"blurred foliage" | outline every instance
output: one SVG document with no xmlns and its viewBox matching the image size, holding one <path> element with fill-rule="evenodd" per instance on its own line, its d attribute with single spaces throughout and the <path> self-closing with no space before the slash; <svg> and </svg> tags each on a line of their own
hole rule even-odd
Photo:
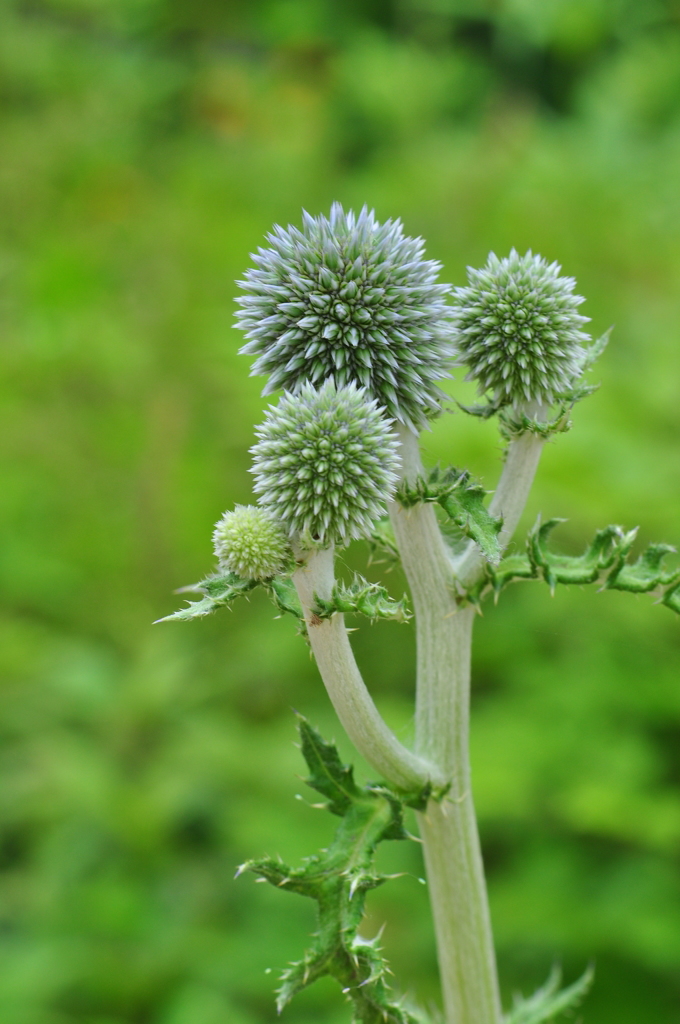
<svg viewBox="0 0 680 1024">
<path fill-rule="evenodd" d="M 301 206 L 320 213 L 335 199 L 403 219 L 456 283 L 491 250 L 535 249 L 576 275 L 597 335 L 615 321 L 612 343 L 596 371 L 604 387 L 575 411 L 575 428 L 548 448 L 526 520 L 566 515 L 565 550 L 577 553 L 602 525 L 641 526 L 640 544 L 679 540 L 678 302 L 680 287 L 680 7 L 676 0 L 304 0 L 5 0 L 0 6 L 0 297 L 2 457 L 0 580 L 1 748 L 0 1006 L 3 1024 L 257 1024 L 275 1020 L 272 974 L 304 945 L 313 918 L 305 902 L 232 877 L 237 863 L 268 851 L 295 862 L 331 838 L 319 814 L 295 799 L 298 770 L 291 705 L 303 711 L 355 761 L 335 724 L 303 642 L 261 596 L 199 623 L 149 625 L 176 606 L 171 590 L 211 571 L 210 528 L 225 508 L 251 499 L 247 452 L 264 405 L 231 328 L 235 279 L 273 221 L 298 221 Z M 584 1011 L 585 1024 L 665 1024 L 676 1017 L 680 990 L 680 643 L 676 618 L 643 596 L 517 586 L 478 622 L 473 739 L 474 773 L 505 996 L 537 987 L 560 956 L 570 981 L 594 958 L 597 979 Z M 433 949 L 417 844 L 387 844 L 382 869 L 408 872 L 369 899 L 368 933 L 387 922 L 384 945 L 402 986 L 425 1002 L 436 999 Z M 359 657 L 389 721 L 407 738 L 413 650 L 411 626 L 383 622 L 355 633 Z M 443 417 L 424 442 L 431 460 L 468 466 L 493 488 L 500 449 L 494 427 L 457 414 Z M 288 1020 L 341 1024 L 349 1013 L 331 984 L 319 983 L 286 1012 Z M 348 572 L 363 565 L 360 548 L 346 553 Z M 455 396 L 468 402 L 470 389 L 456 381 Z"/>
</svg>

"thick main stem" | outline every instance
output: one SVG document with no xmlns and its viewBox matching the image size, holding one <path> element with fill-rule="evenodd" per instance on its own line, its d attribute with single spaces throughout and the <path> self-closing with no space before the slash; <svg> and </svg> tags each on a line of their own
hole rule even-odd
<svg viewBox="0 0 680 1024">
<path fill-rule="evenodd" d="M 410 584 L 416 617 L 417 647 L 416 754 L 435 763 L 451 784 L 443 801 L 431 800 L 419 819 L 435 929 L 447 1024 L 499 1024 L 502 1017 L 486 887 L 470 781 L 468 741 L 469 723 L 470 652 L 474 608 L 459 608 L 453 595 L 451 563 L 431 506 L 423 505 L 407 510 L 392 502 L 390 513 L 406 576 Z M 402 428 L 402 458 L 406 480 L 413 478 L 421 469 L 416 436 Z"/>
</svg>

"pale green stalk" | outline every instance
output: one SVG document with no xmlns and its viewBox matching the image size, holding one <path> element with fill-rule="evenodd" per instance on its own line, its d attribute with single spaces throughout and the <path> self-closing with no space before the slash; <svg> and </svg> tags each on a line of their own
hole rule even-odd
<svg viewBox="0 0 680 1024">
<path fill-rule="evenodd" d="M 431 505 L 420 505 L 408 510 L 392 502 L 390 513 L 406 576 L 410 584 L 416 619 L 417 653 L 416 752 L 436 764 L 450 782 L 450 790 L 442 801 L 431 800 L 419 821 L 437 942 L 446 1022 L 450 1024 L 499 1024 L 502 1017 L 489 910 L 471 788 L 468 745 L 471 636 L 474 608 L 460 608 L 455 601 L 450 559 Z M 408 481 L 422 472 L 416 435 L 401 428 L 403 471 Z"/>
<path fill-rule="evenodd" d="M 377 772 L 390 783 L 402 790 L 420 790 L 429 782 L 440 787 L 444 782 L 443 776 L 432 764 L 405 748 L 383 721 L 363 681 L 353 654 L 342 614 L 336 614 L 330 619 L 321 619 L 314 614 L 315 596 L 330 600 L 334 579 L 334 553 L 332 549 L 306 552 L 305 562 L 295 573 L 293 578 L 305 615 L 310 643 L 321 675 L 337 714 L 348 735 L 359 751 Z"/>
<path fill-rule="evenodd" d="M 358 671 L 341 614 L 323 620 L 314 614 L 315 595 L 329 600 L 334 582 L 332 549 L 308 552 L 293 578 L 305 612 L 311 646 L 330 697 L 347 733 L 363 756 L 387 781 L 402 789 L 420 788 L 426 781 L 450 787 L 443 799 L 432 799 L 418 816 L 437 942 L 446 1024 L 501 1024 L 502 1014 L 487 894 L 470 778 L 469 743 L 470 661 L 474 608 L 460 603 L 456 594 L 476 580 L 483 569 L 483 558 L 474 544 L 454 561 L 442 536 L 432 505 L 423 504 L 407 509 L 391 501 L 390 514 L 414 604 L 417 643 L 416 728 L 415 753 L 404 747 L 384 723 Z M 507 544 L 522 513 L 544 442 L 534 434 L 525 434 L 511 443 L 490 511 L 505 518 L 500 543 Z M 417 436 L 407 428 L 399 427 L 403 477 L 411 483 L 422 471 Z"/>
</svg>

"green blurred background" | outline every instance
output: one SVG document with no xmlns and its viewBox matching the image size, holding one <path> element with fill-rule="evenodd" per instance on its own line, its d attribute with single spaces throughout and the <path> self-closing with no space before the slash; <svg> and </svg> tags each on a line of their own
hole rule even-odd
<svg viewBox="0 0 680 1024">
<path fill-rule="evenodd" d="M 575 429 L 548 447 L 526 518 L 566 516 L 561 541 L 572 552 L 605 523 L 641 524 L 641 540 L 680 541 L 680 476 L 680 4 L 673 0 L 4 0 L 0 5 L 0 306 L 2 452 L 0 588 L 1 748 L 0 1018 L 4 1024 L 261 1024 L 274 1021 L 275 971 L 301 953 L 314 916 L 305 901 L 232 876 L 242 859 L 270 852 L 295 860 L 328 841 L 334 821 L 294 798 L 301 788 L 292 706 L 304 712 L 351 757 L 302 640 L 259 598 L 194 624 L 150 624 L 179 604 L 172 591 L 212 570 L 210 529 L 225 508 L 251 500 L 248 449 L 265 404 L 231 327 L 237 279 L 272 222 L 299 222 L 301 208 L 326 213 L 333 199 L 402 219 L 456 284 L 493 250 L 535 249 L 576 277 L 596 334 L 615 324 L 613 339 L 596 372 L 604 387 L 575 410 Z M 586 1024 L 672 1024 L 680 1019 L 680 625 L 645 596 L 525 586 L 512 588 L 478 623 L 474 694 L 473 765 L 505 999 L 539 985 L 557 959 L 570 979 L 595 960 L 598 980 L 582 1014 Z M 433 950 L 418 846 L 402 842 L 383 849 L 381 863 L 405 875 L 373 895 L 366 929 L 380 929 L 401 986 L 427 1005 L 437 1000 Z M 402 736 L 409 737 L 413 643 L 410 627 L 386 624 L 355 633 L 358 655 L 384 713 Z M 452 413 L 424 439 L 428 457 L 469 466 L 493 488 L 500 450 L 495 427 Z M 343 1024 L 350 1014 L 331 982 L 316 985 L 284 1012 L 290 1023 Z"/>
</svg>

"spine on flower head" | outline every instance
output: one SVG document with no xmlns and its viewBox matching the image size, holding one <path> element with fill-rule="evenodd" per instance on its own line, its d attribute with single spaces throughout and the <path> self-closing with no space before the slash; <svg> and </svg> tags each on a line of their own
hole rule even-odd
<svg viewBox="0 0 680 1024">
<path fill-rule="evenodd" d="M 469 285 L 454 289 L 453 311 L 458 361 L 468 367 L 467 379 L 477 381 L 480 393 L 487 395 L 495 407 L 511 405 L 516 408 L 553 405 L 567 397 L 583 372 L 587 353 L 582 344 L 590 338 L 581 329 L 588 319 L 576 311 L 584 299 L 573 293 L 575 279 L 560 276 L 560 266 L 528 251 L 523 257 L 513 249 L 508 257 L 500 259 L 492 252 L 484 269 L 468 269 Z"/>
<path fill-rule="evenodd" d="M 331 379 L 317 389 L 311 384 L 302 384 L 296 394 L 286 393 L 277 405 L 270 407 L 264 423 L 257 431 L 258 443 L 253 447 L 255 486 L 261 504 L 303 548 L 327 547 L 346 544 L 353 538 L 369 535 L 374 521 L 384 513 L 384 503 L 394 492 L 399 464 L 397 439 L 376 401 L 353 383 L 338 388 Z"/>
<path fill-rule="evenodd" d="M 303 229 L 276 227 L 267 237 L 268 246 L 253 256 L 255 265 L 239 284 L 245 291 L 237 324 L 246 332 L 247 342 L 241 351 L 256 357 L 252 373 L 269 375 L 265 395 L 282 388 L 294 394 L 306 380 L 318 387 L 331 377 L 339 387 L 353 382 L 366 390 L 386 411 L 388 416 L 417 429 L 440 412 L 443 395 L 437 382 L 449 376 L 452 352 L 449 313 L 445 298 L 451 287 L 436 282 L 440 264 L 424 259 L 423 240 L 405 237 L 399 220 L 380 223 L 365 206 L 357 216 L 334 203 L 329 217 L 303 214 Z"/>
<path fill-rule="evenodd" d="M 213 542 L 220 569 L 230 571 L 245 579 L 261 580 L 270 579 L 286 570 L 293 562 L 293 554 L 287 537 L 281 526 L 267 510 L 252 505 L 238 506 L 232 511 L 226 512 L 216 525 L 213 534 Z"/>
</svg>

